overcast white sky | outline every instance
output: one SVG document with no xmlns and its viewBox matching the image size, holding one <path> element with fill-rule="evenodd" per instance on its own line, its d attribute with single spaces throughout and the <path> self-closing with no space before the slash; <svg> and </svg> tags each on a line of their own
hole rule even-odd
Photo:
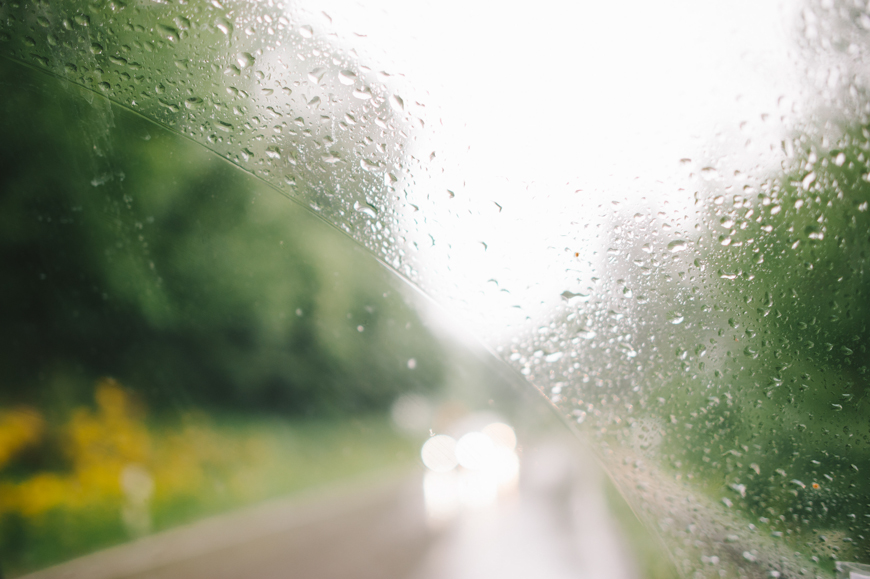
<svg viewBox="0 0 870 579">
<path fill-rule="evenodd" d="M 629 217 L 638 211 L 652 211 L 668 201 L 668 211 L 690 210 L 700 168 L 713 165 L 725 179 L 736 169 L 761 175 L 777 165 L 788 118 L 801 103 L 798 72 L 791 49 L 799 6 L 768 0 L 724 2 L 671 1 L 494 3 L 447 0 L 429 4 L 396 0 L 311 0 L 300 12 L 345 50 L 354 50 L 363 65 L 400 76 L 404 100 L 432 126 L 432 148 L 439 153 L 432 166 L 417 168 L 416 186 L 441 191 L 448 187 L 476 201 L 464 214 L 446 200 L 427 209 L 427 222 L 443 249 L 428 253 L 433 274 L 425 289 L 481 334 L 497 341 L 523 325 L 545 323 L 565 290 L 579 291 L 600 266 L 608 235 L 583 226 L 602 222 L 602 215 Z M 568 249 L 581 254 L 566 267 Z"/>
</svg>

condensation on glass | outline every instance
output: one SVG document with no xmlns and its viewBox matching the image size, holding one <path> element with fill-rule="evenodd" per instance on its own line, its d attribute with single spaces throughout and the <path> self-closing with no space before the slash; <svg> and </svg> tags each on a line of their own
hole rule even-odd
<svg viewBox="0 0 870 579">
<path fill-rule="evenodd" d="M 702 6 L 680 2 L 567 8 L 557 4 L 494 10 L 450 2 L 437 14 L 385 2 L 356 5 L 184 1 L 0 4 L 0 49 L 5 55 L 69 79 L 200 143 L 311 208 L 454 312 L 556 406 L 602 457 L 611 475 L 645 520 L 665 537 L 677 565 L 686 576 L 830 576 L 837 562 L 870 563 L 870 471 L 868 374 L 870 221 L 870 102 L 866 61 L 870 47 L 870 15 L 865 5 L 842 0 Z M 433 440 L 423 459 L 436 472 L 453 468 L 452 440 Z"/>
</svg>

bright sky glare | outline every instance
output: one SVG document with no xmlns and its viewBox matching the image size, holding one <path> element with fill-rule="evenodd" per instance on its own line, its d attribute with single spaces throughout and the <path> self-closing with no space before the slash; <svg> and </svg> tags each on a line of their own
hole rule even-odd
<svg viewBox="0 0 870 579">
<path fill-rule="evenodd" d="M 391 0 L 317 0 L 302 12 L 368 67 L 400 75 L 413 94 L 404 94 L 405 101 L 420 103 L 428 125 L 437 125 L 433 138 L 438 158 L 426 175 L 415 175 L 416 186 L 442 192 L 449 187 L 457 196 L 427 209 L 427 222 L 440 249 L 428 254 L 429 285 L 424 289 L 491 343 L 502 343 L 522 329 L 545 323 L 559 307 L 562 291 L 581 292 L 602 263 L 608 240 L 605 219 L 658 209 L 667 200 L 670 211 L 690 208 L 700 168 L 713 164 L 723 176 L 739 171 L 762 176 L 778 164 L 785 118 L 801 105 L 785 95 L 800 94 L 798 72 L 788 48 L 797 29 L 795 10 L 772 0 L 716 3 L 676 0 L 669 2 L 544 2 L 494 5 L 454 0 L 429 5 Z M 461 213 L 461 229 L 450 217 Z"/>
</svg>

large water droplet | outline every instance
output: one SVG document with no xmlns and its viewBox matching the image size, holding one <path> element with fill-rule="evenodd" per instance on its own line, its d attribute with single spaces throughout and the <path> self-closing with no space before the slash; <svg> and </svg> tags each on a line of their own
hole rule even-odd
<svg viewBox="0 0 870 579">
<path fill-rule="evenodd" d="M 560 294 L 562 298 L 569 302 L 574 301 L 586 302 L 590 299 L 590 294 L 576 293 L 566 290 Z"/>
<path fill-rule="evenodd" d="M 670 323 L 676 325 L 681 324 L 684 320 L 683 314 L 675 311 L 669 313 L 667 318 Z"/>
<path fill-rule="evenodd" d="M 234 29 L 232 23 L 228 20 L 224 18 L 218 18 L 215 22 L 216 28 L 226 35 L 231 36 Z"/>
<path fill-rule="evenodd" d="M 560 351 L 561 352 L 556 352 L 545 356 L 545 361 L 549 363 L 553 363 L 558 361 L 559 360 L 563 357 L 564 353 Z"/>
<path fill-rule="evenodd" d="M 239 67 L 243 69 L 251 66 L 255 63 L 255 58 L 250 53 L 246 52 L 236 54 L 236 62 L 238 63 Z"/>
<path fill-rule="evenodd" d="M 157 30 L 160 35 L 167 40 L 174 43 L 178 41 L 178 31 L 173 27 L 161 24 L 157 26 Z"/>
<path fill-rule="evenodd" d="M 715 168 L 711 167 L 703 167 L 700 172 L 702 178 L 706 180 L 713 180 L 719 178 L 719 173 Z"/>
<path fill-rule="evenodd" d="M 669 252 L 676 253 L 681 252 L 687 249 L 688 243 L 684 240 L 675 240 L 671 242 L 666 246 Z"/>
<path fill-rule="evenodd" d="M 353 85 L 357 78 L 356 74 L 352 71 L 348 70 L 343 70 L 339 72 L 338 78 L 341 84 L 348 86 Z"/>
<path fill-rule="evenodd" d="M 318 67 L 308 72 L 308 77 L 310 81 L 318 85 L 322 80 L 325 74 L 326 70 L 324 67 Z"/>
<path fill-rule="evenodd" d="M 355 89 L 352 94 L 355 97 L 361 100 L 368 100 L 372 98 L 371 88 L 365 87 L 361 88 L 363 89 Z"/>
<path fill-rule="evenodd" d="M 377 218 L 377 213 L 375 208 L 367 203 L 360 203 L 359 201 L 355 201 L 353 207 L 356 211 L 372 218 Z"/>
<path fill-rule="evenodd" d="M 271 146 L 266 148 L 265 153 L 267 157 L 274 159 L 279 159 L 281 155 L 280 150 L 277 146 Z"/>
</svg>

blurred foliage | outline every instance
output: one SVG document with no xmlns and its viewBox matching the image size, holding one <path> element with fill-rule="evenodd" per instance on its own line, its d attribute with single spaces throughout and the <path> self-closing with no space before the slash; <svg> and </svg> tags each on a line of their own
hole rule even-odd
<svg viewBox="0 0 870 579">
<path fill-rule="evenodd" d="M 109 373 L 136 390 L 151 404 L 162 406 L 197 404 L 301 414 L 343 413 L 385 408 L 401 391 L 433 391 L 443 379 L 442 356 L 436 342 L 388 280 L 389 272 L 343 235 L 253 178 L 202 148 L 83 90 L 0 59 L 3 138 L 0 144 L 0 261 L 2 265 L 0 363 L 6 372 L 0 402 L 62 408 L 86 398 L 93 379 Z M 406 365 L 411 357 L 418 362 L 413 372 Z"/>
<path fill-rule="evenodd" d="M 71 84 L 0 57 L 0 321 L 0 365 L 5 373 L 0 389 L 0 561 L 5 572 L 19 573 L 229 508 L 396 463 L 417 455 L 394 433 L 384 413 L 396 397 L 405 392 L 433 394 L 445 381 L 444 352 L 403 297 L 394 275 L 342 233 L 205 148 Z"/>
<path fill-rule="evenodd" d="M 707 219 L 715 242 L 700 254 L 696 267 L 707 275 L 708 295 L 716 298 L 704 306 L 708 319 L 719 321 L 695 335 L 696 347 L 676 350 L 697 381 L 673 379 L 663 400 L 663 414 L 672 416 L 663 449 L 676 468 L 730 508 L 743 511 L 758 528 L 788 541 L 794 549 L 830 568 L 833 560 L 870 560 L 870 429 L 868 341 L 870 337 L 870 129 L 861 125 L 849 125 L 835 141 L 800 135 L 786 145 L 790 157 L 784 172 L 737 194 L 724 195 L 715 189 L 709 197 Z"/>
</svg>

